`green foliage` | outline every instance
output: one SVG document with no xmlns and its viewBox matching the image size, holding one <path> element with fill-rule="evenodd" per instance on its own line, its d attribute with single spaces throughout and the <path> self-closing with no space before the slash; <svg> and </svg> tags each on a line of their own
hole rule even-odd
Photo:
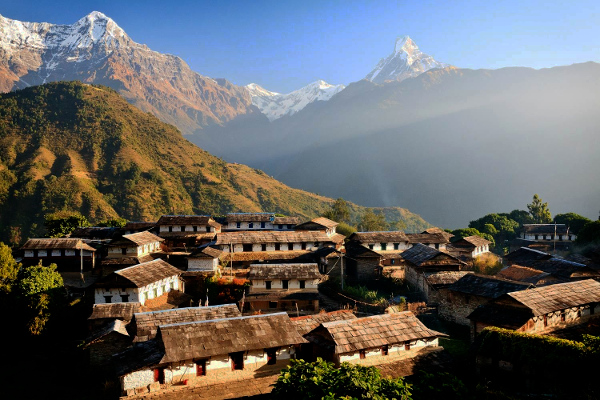
<svg viewBox="0 0 600 400">
<path fill-rule="evenodd" d="M 538 194 L 534 194 L 532 203 L 528 204 L 527 206 L 534 223 L 540 224 L 552 222 L 552 218 L 548 207 L 548 203 L 544 203 Z"/>
<path fill-rule="evenodd" d="M 513 240 L 516 236 L 516 232 L 519 227 L 519 223 L 516 221 L 511 219 L 505 214 L 499 214 L 491 213 L 493 214 L 488 214 L 483 217 L 469 223 L 469 228 L 474 228 L 481 232 L 481 234 L 485 234 L 490 235 L 486 239 L 490 240 L 489 237 L 493 237 L 492 243 L 503 243 L 507 240 Z"/>
<path fill-rule="evenodd" d="M 447 400 L 462 400 L 470 397 L 469 391 L 463 382 L 457 377 L 451 373 L 445 372 L 429 373 L 425 371 L 419 371 L 413 381 L 413 399 L 416 400 L 442 399 Z"/>
<path fill-rule="evenodd" d="M 54 263 L 47 267 L 43 266 L 41 262 L 37 265 L 28 267 L 20 270 L 19 279 L 17 284 L 18 292 L 21 295 L 27 297 L 42 293 L 49 293 L 56 289 L 62 288 L 64 284 L 63 281 L 62 276 L 56 271 L 57 267 Z"/>
<path fill-rule="evenodd" d="M 517 222 L 519 225 L 535 223 L 528 211 L 515 209 L 506 215 L 509 219 L 510 219 Z"/>
<path fill-rule="evenodd" d="M 49 237 L 57 238 L 64 237 L 73 232 L 76 228 L 90 226 L 90 225 L 86 217 L 76 212 L 62 211 L 46 215 L 44 224 Z"/>
<path fill-rule="evenodd" d="M 17 277 L 18 272 L 21 267 L 21 264 L 16 262 L 12 254 L 11 248 L 4 244 L 0 242 L 0 292 L 6 293 L 10 292 L 15 281 Z"/>
<path fill-rule="evenodd" d="M 348 237 L 353 233 L 357 231 L 358 230 L 354 227 L 346 223 L 342 222 L 336 227 L 336 232 L 345 236 Z"/>
<path fill-rule="evenodd" d="M 476 235 L 481 237 L 492 242 L 490 246 L 494 246 L 495 242 L 494 237 L 486 233 L 482 233 L 478 230 L 474 228 L 462 228 L 450 232 L 455 236 L 451 240 L 451 242 L 455 242 L 465 237 L 474 236 Z"/>
<path fill-rule="evenodd" d="M 557 214 L 554 219 L 554 222 L 558 224 L 564 224 L 568 226 L 570 231 L 577 235 L 587 223 L 592 222 L 591 220 L 585 217 L 575 213 L 570 212 L 563 214 Z"/>
<path fill-rule="evenodd" d="M 410 391 L 410 385 L 406 384 L 402 378 L 392 379 L 382 378 L 378 369 L 374 367 L 366 367 L 347 363 L 343 363 L 338 370 L 334 365 L 319 358 L 316 362 L 309 363 L 302 360 L 291 360 L 290 366 L 282 370 L 279 377 L 274 386 L 272 393 L 276 398 L 286 398 L 291 400 L 300 399 L 310 400 L 315 399 L 367 399 L 380 400 L 389 399 L 408 400 L 412 398 Z"/>
<path fill-rule="evenodd" d="M 101 222 L 97 224 L 97 226 L 102 227 L 116 227 L 120 228 L 125 226 L 128 221 L 124 218 L 123 218 L 117 217 L 119 218 L 108 219 Z"/>
<path fill-rule="evenodd" d="M 586 224 L 581 230 L 577 236 L 576 243 L 583 245 L 595 243 L 600 243 L 600 220 L 598 221 L 593 221 Z"/>
<path fill-rule="evenodd" d="M 363 232 L 374 231 L 384 231 L 388 229 L 388 224 L 383 213 L 374 213 L 372 209 L 367 208 L 362 216 L 358 225 L 358 230 Z"/>
<path fill-rule="evenodd" d="M 337 222 L 342 223 L 342 222 L 346 223 L 350 223 L 350 210 L 346 201 L 342 198 L 338 198 L 332 205 L 330 209 L 323 213 L 323 216 Z"/>
</svg>

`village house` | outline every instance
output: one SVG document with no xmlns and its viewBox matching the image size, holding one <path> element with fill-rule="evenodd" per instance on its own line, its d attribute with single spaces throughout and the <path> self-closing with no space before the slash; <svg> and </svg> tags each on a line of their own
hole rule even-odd
<svg viewBox="0 0 600 400">
<path fill-rule="evenodd" d="M 318 285 L 322 277 L 317 264 L 252 264 L 249 269 L 248 279 L 251 283 L 249 293 L 245 298 L 244 311 L 285 311 L 293 313 L 313 313 L 319 311 L 319 300 Z"/>
<path fill-rule="evenodd" d="M 180 249 L 186 251 L 197 246 L 208 243 L 214 240 L 216 234 L 221 232 L 221 224 L 215 221 L 212 217 L 203 215 L 162 215 L 157 223 L 158 227 L 158 236 L 164 239 L 167 246 L 171 252 Z"/>
<path fill-rule="evenodd" d="M 215 272 L 219 270 L 220 261 L 223 251 L 209 246 L 201 246 L 192 252 L 187 258 L 187 271 L 203 271 L 205 272 L 210 271 Z"/>
<path fill-rule="evenodd" d="M 95 290 L 94 300 L 96 304 L 104 303 L 123 302 L 138 302 L 144 306 L 149 300 L 158 299 L 150 303 L 152 307 L 159 306 L 158 302 L 163 302 L 168 305 L 169 293 L 175 291 L 182 293 L 184 292 L 184 283 L 180 276 L 183 272 L 160 259 L 151 261 L 146 262 L 113 272 L 97 282 Z M 177 294 L 172 293 L 171 297 Z"/>
<path fill-rule="evenodd" d="M 332 236 L 336 235 L 336 228 L 339 224 L 336 222 L 324 217 L 318 217 L 306 222 L 296 225 L 294 229 L 298 231 L 314 231 L 325 232 L 327 235 Z"/>
<path fill-rule="evenodd" d="M 424 275 L 441 271 L 459 271 L 465 269 L 466 264 L 455 257 L 434 248 L 416 242 L 410 249 L 406 250 L 402 253 L 402 260 L 405 270 L 404 275 L 404 279 L 424 294 L 425 288 Z"/>
<path fill-rule="evenodd" d="M 123 351 L 131 345 L 131 338 L 126 329 L 126 323 L 119 319 L 115 319 L 110 322 L 95 330 L 86 338 L 82 347 L 88 360 L 90 366 L 95 373 L 98 370 L 110 370 L 112 357 L 115 354 Z"/>
<path fill-rule="evenodd" d="M 456 282 L 467 274 L 474 273 L 471 271 L 438 271 L 440 272 L 426 273 L 423 274 L 422 287 L 419 288 L 423 295 L 426 303 L 431 306 L 437 306 L 441 299 L 448 297 L 447 291 L 448 287 Z"/>
<path fill-rule="evenodd" d="M 96 249 L 83 241 L 82 239 L 72 238 L 37 238 L 35 239 L 29 239 L 20 249 L 23 253 L 23 257 L 22 262 L 24 266 L 37 265 L 40 261 L 46 266 L 52 263 L 56 263 L 58 272 L 83 271 L 89 271 L 95 268 L 95 259 Z"/>
<path fill-rule="evenodd" d="M 582 324 L 590 319 L 600 315 L 600 283 L 592 279 L 588 280 L 557 284 L 504 294 L 488 304 L 483 305 L 472 312 L 468 317 L 471 322 L 472 338 L 488 326 L 495 326 L 527 333 L 544 334 L 570 326 Z"/>
<path fill-rule="evenodd" d="M 445 334 L 429 329 L 410 311 L 378 315 L 368 317 L 323 323 L 303 337 L 313 344 L 313 359 L 320 357 L 338 366 L 343 362 L 367 365 L 376 365 L 416 354 L 417 350 L 427 347 L 438 347 L 438 337 L 446 336 Z"/>
<path fill-rule="evenodd" d="M 345 269 L 345 275 L 349 280 L 351 282 L 356 282 L 367 279 L 371 279 L 384 273 L 383 270 L 383 264 L 384 256 L 379 252 L 370 249 L 355 242 L 349 242 L 346 246 Z M 393 272 L 389 267 L 385 272 L 389 275 L 393 275 Z M 394 275 L 394 277 L 403 278 L 403 267 L 399 267 L 402 269 L 402 275 L 398 276 Z"/>
<path fill-rule="evenodd" d="M 507 293 L 523 290 L 533 287 L 532 284 L 520 282 L 510 281 L 496 277 L 476 274 L 467 274 L 452 284 L 445 290 L 446 296 L 439 296 L 437 300 L 438 304 L 438 313 L 441 319 L 462 325 L 469 326 L 470 324 L 468 317 L 477 307 L 497 298 Z"/>
<path fill-rule="evenodd" d="M 76 238 L 84 240 L 88 243 L 92 242 L 99 243 L 107 243 L 116 237 L 121 235 L 121 230 L 117 227 L 78 227 L 68 236 L 71 238 Z"/>
<path fill-rule="evenodd" d="M 555 241 L 564 242 L 566 241 L 571 242 L 575 241 L 576 237 L 565 224 L 523 224 L 522 231 L 520 235 L 521 238 L 526 240 L 543 241 Z"/>
<path fill-rule="evenodd" d="M 521 265 L 527 262 L 534 261 L 543 260 L 552 258 L 552 255 L 545 252 L 527 247 L 521 247 L 503 256 L 503 264 L 509 266 L 514 264 Z"/>
<path fill-rule="evenodd" d="M 349 242 L 361 245 L 379 253 L 391 251 L 403 251 L 411 247 L 410 241 L 405 233 L 401 231 L 384 231 L 380 232 L 355 232 L 348 237 Z"/>
<path fill-rule="evenodd" d="M 455 236 L 451 233 L 447 232 L 440 228 L 436 227 L 432 227 L 425 230 L 426 231 L 420 232 L 423 234 L 439 234 L 445 237 L 446 240 L 450 241 L 450 239 Z"/>
<path fill-rule="evenodd" d="M 119 320 L 128 326 L 134 314 L 148 310 L 138 302 L 117 302 L 115 303 L 102 303 L 93 305 L 92 313 L 88 319 L 88 327 L 89 331 L 94 331 L 116 320 Z"/>
<path fill-rule="evenodd" d="M 464 237 L 448 246 L 447 250 L 453 255 L 458 258 L 466 260 L 471 260 L 483 254 L 490 252 L 489 246 L 491 242 L 477 235 Z"/>
<path fill-rule="evenodd" d="M 549 273 L 539 270 L 514 264 L 504 268 L 495 275 L 499 278 L 533 284 L 537 287 L 543 286 L 551 284 L 561 283 L 561 281 Z"/>
<path fill-rule="evenodd" d="M 600 278 L 600 272 L 583 264 L 563 259 L 558 257 L 551 256 L 536 260 L 522 260 L 518 263 L 513 263 L 508 267 L 500 271 L 498 275 L 503 277 L 513 275 L 516 279 L 515 280 L 530 282 L 534 283 L 537 281 L 542 284 L 562 283 L 572 281 L 588 279 L 596 279 Z M 536 270 L 539 273 L 535 274 Z"/>
<path fill-rule="evenodd" d="M 293 230 L 300 220 L 296 217 L 285 217 L 277 216 L 273 213 L 228 213 L 225 220 L 223 231 L 276 230 Z"/>
<path fill-rule="evenodd" d="M 438 250 L 445 251 L 448 243 L 450 243 L 449 238 L 450 237 L 448 233 L 444 232 L 445 233 L 423 233 L 419 234 L 415 233 L 407 233 L 406 235 L 411 245 L 417 244 L 421 244 Z"/>
<path fill-rule="evenodd" d="M 128 330 L 133 338 L 133 342 L 142 342 L 155 338 L 158 331 L 158 327 L 162 325 L 169 325 L 199 321 L 238 317 L 242 315 L 236 304 L 226 304 L 211 306 L 183 308 L 134 313 Z"/>
<path fill-rule="evenodd" d="M 289 364 L 289 360 L 295 357 L 297 347 L 306 341 L 300 336 L 286 313 L 249 316 L 163 325 L 159 326 L 155 339 L 139 343 L 114 357 L 122 393 L 126 395 L 161 390 L 170 385 L 182 382 L 191 385 L 228 382 L 254 378 L 257 374 L 276 373 Z"/>
<path fill-rule="evenodd" d="M 141 232 L 146 231 L 153 233 L 158 233 L 157 222 L 135 221 L 127 221 L 125 225 L 121 229 L 122 234 L 129 234 Z"/>
</svg>

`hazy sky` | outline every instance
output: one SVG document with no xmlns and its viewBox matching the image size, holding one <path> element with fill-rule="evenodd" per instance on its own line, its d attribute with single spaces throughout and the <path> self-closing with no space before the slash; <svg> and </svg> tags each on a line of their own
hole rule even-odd
<svg viewBox="0 0 600 400">
<path fill-rule="evenodd" d="M 441 61 L 463 68 L 498 68 L 508 66 L 525 66 L 540 68 L 589 61 L 600 62 L 600 1 L 495 1 L 493 6 L 486 1 L 313 1 L 309 0 L 297 1 L 166 1 L 162 0 L 74 1 L 9 0 L 0 2 L 0 14 L 5 17 L 25 21 L 70 24 L 94 10 L 103 12 L 114 20 L 137 42 L 146 44 L 154 50 L 180 56 L 197 72 L 214 78 L 223 77 L 241 86 L 254 81 L 270 90 L 287 93 L 318 79 L 345 84 L 364 78 L 380 59 L 391 53 L 396 36 L 410 35 L 422 51 Z"/>
</svg>

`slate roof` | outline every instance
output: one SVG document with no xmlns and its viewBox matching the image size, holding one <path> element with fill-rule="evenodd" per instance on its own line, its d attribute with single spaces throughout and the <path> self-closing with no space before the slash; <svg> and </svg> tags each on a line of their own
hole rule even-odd
<svg viewBox="0 0 600 400">
<path fill-rule="evenodd" d="M 120 233 L 120 228 L 114 227 L 79 227 L 74 230 L 69 236 L 71 238 L 76 238 L 93 239 L 102 240 L 111 239 Z"/>
<path fill-rule="evenodd" d="M 431 233 L 425 234 L 408 233 L 406 235 L 410 243 L 434 244 L 438 243 L 439 244 L 445 244 L 449 243 L 449 239 L 446 235 L 434 233 L 432 235 Z"/>
<path fill-rule="evenodd" d="M 568 229 L 567 225 L 563 224 L 523 224 L 523 232 L 530 234 L 549 234 L 553 235 L 556 232 L 557 235 L 563 235 L 568 233 Z"/>
<path fill-rule="evenodd" d="M 356 315 L 350 310 L 337 310 L 339 311 L 323 312 L 316 314 L 298 317 L 291 318 L 291 320 L 296 327 L 300 335 L 305 335 L 323 323 L 335 321 L 357 319 Z"/>
<path fill-rule="evenodd" d="M 228 213 L 226 216 L 227 223 L 234 222 L 267 222 L 272 221 L 276 218 L 274 213 Z"/>
<path fill-rule="evenodd" d="M 175 324 L 160 326 L 157 336 L 164 346 L 164 355 L 160 361 L 162 363 L 176 362 L 198 358 L 204 358 L 236 352 L 271 348 L 306 343 L 296 330 L 287 313 L 277 313 L 275 314 L 249 316 Z"/>
<path fill-rule="evenodd" d="M 473 273 L 470 271 L 439 271 L 441 272 L 429 273 L 424 274 L 425 279 L 429 285 L 438 288 L 448 286 L 454 283 L 460 279 L 464 276 Z"/>
<path fill-rule="evenodd" d="M 139 313 L 147 309 L 138 302 L 129 302 L 127 303 L 112 303 L 94 304 L 92 312 L 88 320 L 107 319 L 120 319 L 129 322 L 135 313 Z"/>
<path fill-rule="evenodd" d="M 542 251 L 537 250 L 526 247 L 522 247 L 504 256 L 504 258 L 507 262 L 521 264 L 526 261 L 531 261 L 536 260 L 547 259 L 552 257 L 551 255 Z"/>
<path fill-rule="evenodd" d="M 557 284 L 516 292 L 511 292 L 506 295 L 527 307 L 532 311 L 535 316 L 543 315 L 552 312 L 595 302 L 600 302 L 600 283 L 592 279 L 587 280 Z"/>
<path fill-rule="evenodd" d="M 286 224 L 296 225 L 300 223 L 300 218 L 296 217 L 275 217 L 273 224 Z"/>
<path fill-rule="evenodd" d="M 274 289 L 270 290 L 266 290 L 258 292 L 252 292 L 245 297 L 246 301 L 276 301 L 293 300 L 300 301 L 319 300 L 319 294 L 318 289 Z"/>
<path fill-rule="evenodd" d="M 454 235 L 441 229 L 442 228 L 434 227 L 432 228 L 427 229 L 424 231 L 420 233 L 425 234 L 440 234 L 447 238 L 449 241 L 450 239 L 450 238 L 454 237 Z"/>
<path fill-rule="evenodd" d="M 461 278 L 456 282 L 448 287 L 449 290 L 470 295 L 474 295 L 493 299 L 510 292 L 522 291 L 533 286 L 531 284 L 506 280 L 497 277 L 475 274 L 467 274 Z"/>
<path fill-rule="evenodd" d="M 532 261 L 523 261 L 515 264 L 532 268 L 551 274 L 560 279 L 567 281 L 581 273 L 585 273 L 585 271 L 594 272 L 583 264 L 572 261 L 570 261 L 556 257 L 550 257 L 552 258 Z"/>
<path fill-rule="evenodd" d="M 491 244 L 491 242 L 477 235 L 473 235 L 471 236 L 465 237 L 453 243 L 454 246 L 464 247 L 465 246 L 474 247 L 478 247 L 487 245 Z"/>
<path fill-rule="evenodd" d="M 354 258 L 379 258 L 383 257 L 381 253 L 371 249 L 356 242 L 349 242 L 345 247 L 347 253 L 349 257 Z"/>
<path fill-rule="evenodd" d="M 294 228 L 298 230 L 311 229 L 316 225 L 323 227 L 326 229 L 335 228 L 340 224 L 336 222 L 324 217 L 317 217 L 310 221 L 299 224 Z"/>
<path fill-rule="evenodd" d="M 422 244 L 416 243 L 410 248 L 401 253 L 402 258 L 412 264 L 418 266 L 420 266 L 427 262 L 439 257 L 442 259 L 455 261 L 456 264 L 464 264 L 460 260 L 446 253 L 442 252 L 438 250 Z"/>
<path fill-rule="evenodd" d="M 317 263 L 303 264 L 295 264 L 269 264 L 265 265 L 261 264 L 252 264 L 249 268 L 249 279 L 310 279 L 317 279 L 321 277 Z"/>
<path fill-rule="evenodd" d="M 221 250 L 210 247 L 206 247 L 200 248 L 193 252 L 188 258 L 209 258 L 211 259 L 218 258 L 224 253 Z"/>
<path fill-rule="evenodd" d="M 339 234 L 335 234 L 330 236 L 320 231 L 241 231 L 239 232 L 225 232 L 217 234 L 216 245 L 243 244 L 290 243 L 314 242 L 325 243 L 339 243 L 343 242 L 344 236 Z"/>
<path fill-rule="evenodd" d="M 513 307 L 499 304 L 489 303 L 477 307 L 467 318 L 473 321 L 508 329 L 517 329 L 523 326 L 533 315 L 530 309 L 519 307 Z"/>
<path fill-rule="evenodd" d="M 551 275 L 542 271 L 531 268 L 520 266 L 515 264 L 515 265 L 510 266 L 503 269 L 495 275 L 501 278 L 516 281 L 535 283 L 541 279 Z"/>
<path fill-rule="evenodd" d="M 423 339 L 431 339 L 447 335 L 428 328 L 410 311 L 396 313 L 377 315 L 363 318 L 323 323 L 317 328 L 304 336 L 310 341 L 316 344 L 325 344 L 325 347 L 331 347 L 335 354 L 341 354 L 355 352 L 359 350 L 380 347 L 386 345 L 398 344 Z M 317 334 L 324 329 L 329 334 L 330 340 L 325 339 L 325 343 L 323 343 L 324 336 Z"/>
<path fill-rule="evenodd" d="M 37 238 L 33 239 L 29 239 L 21 248 L 21 250 L 50 250 L 57 249 L 76 250 L 81 249 L 88 251 L 95 252 L 96 249 L 85 243 L 81 239 L 75 238 Z"/>
<path fill-rule="evenodd" d="M 161 226 L 166 225 L 206 225 L 211 226 L 217 228 L 222 226 L 209 216 L 205 215 L 162 215 L 156 224 Z"/>
<path fill-rule="evenodd" d="M 126 329 L 126 323 L 122 321 L 117 319 L 96 330 L 89 335 L 85 340 L 86 344 L 85 347 L 89 346 L 93 342 L 114 332 L 116 332 L 124 336 L 128 337 L 130 336 Z"/>
<path fill-rule="evenodd" d="M 137 231 L 148 230 L 154 228 L 157 224 L 157 222 L 135 221 L 129 221 L 120 229 L 123 231 Z"/>
<path fill-rule="evenodd" d="M 115 367 L 116 376 L 121 376 L 150 366 L 154 366 L 159 364 L 164 354 L 159 341 L 155 339 L 138 343 L 133 346 L 120 353 L 113 355 L 111 362 Z"/>
<path fill-rule="evenodd" d="M 401 231 L 376 231 L 374 232 L 356 232 L 350 235 L 349 240 L 364 243 L 392 243 L 409 242 L 407 235 Z"/>
<path fill-rule="evenodd" d="M 236 304 L 226 304 L 220 305 L 204 307 L 198 307 L 182 308 L 158 311 L 135 313 L 131 322 L 132 333 L 135 337 L 134 342 L 146 341 L 155 337 L 159 326 L 179 323 L 227 318 L 242 316 Z"/>
<path fill-rule="evenodd" d="M 105 258 L 101 261 L 101 266 L 128 266 L 145 263 L 156 259 L 150 254 L 141 256 L 127 257 Z M 157 257 L 162 253 L 154 253 Z"/>
<path fill-rule="evenodd" d="M 143 287 L 149 284 L 175 275 L 179 275 L 184 272 L 160 259 L 155 260 L 136 265 L 113 272 L 97 283 L 98 286 L 105 287 L 110 287 L 124 285 L 123 280 L 130 283 L 128 287 Z"/>
<path fill-rule="evenodd" d="M 232 253 L 228 252 L 224 252 L 219 256 L 220 260 L 225 261 L 241 262 L 246 261 L 256 261 L 254 262 L 262 261 L 285 260 L 291 260 L 310 255 L 314 253 L 307 250 L 296 250 L 292 251 L 282 251 L 248 252 L 238 252 Z"/>
<path fill-rule="evenodd" d="M 131 245 L 132 243 L 138 246 L 141 246 L 152 243 L 161 242 L 165 240 L 150 232 L 146 231 L 141 232 L 123 235 L 121 238 L 117 239 L 110 243 L 110 247 L 117 247 L 122 244 L 127 244 Z"/>
</svg>

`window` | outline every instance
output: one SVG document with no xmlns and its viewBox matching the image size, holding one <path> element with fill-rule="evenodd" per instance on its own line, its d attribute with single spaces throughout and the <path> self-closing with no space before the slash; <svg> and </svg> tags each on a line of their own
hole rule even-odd
<svg viewBox="0 0 600 400">
<path fill-rule="evenodd" d="M 302 247 L 301 245 L 302 250 L 306 250 L 306 243 L 302 243 Z"/>
<path fill-rule="evenodd" d="M 261 222 L 261 223 L 260 227 L 264 229 L 266 227 L 266 223 L 265 222 Z"/>
<path fill-rule="evenodd" d="M 280 245 L 281 244 L 277 243 L 275 245 L 275 250 L 278 251 L 280 250 Z"/>
<path fill-rule="evenodd" d="M 282 288 L 284 289 L 288 289 L 289 287 L 289 280 L 282 280 Z"/>
<path fill-rule="evenodd" d="M 566 318 L 565 312 L 563 309 L 560 314 L 561 321 L 564 322 L 565 322 Z"/>
<path fill-rule="evenodd" d="M 288 243 L 288 250 L 292 251 L 293 249 L 293 243 Z"/>
<path fill-rule="evenodd" d="M 300 279 L 299 284 L 300 289 L 305 289 L 306 285 L 306 281 L 305 280 L 301 280 Z"/>
<path fill-rule="evenodd" d="M 373 250 L 374 246 L 373 244 L 369 244 L 368 247 L 369 249 Z"/>
<path fill-rule="evenodd" d="M 164 384 L 164 377 L 165 379 L 164 372 L 164 368 L 155 368 L 154 371 L 154 380 L 155 382 L 159 382 L 160 384 Z"/>
<path fill-rule="evenodd" d="M 210 232 L 211 230 L 210 226 L 206 226 L 205 228 L 206 232 Z"/>
<path fill-rule="evenodd" d="M 173 231 L 173 227 L 171 226 L 169 226 L 168 229 L 169 232 L 172 232 Z"/>
<path fill-rule="evenodd" d="M 126 295 L 121 295 L 121 301 L 124 302 L 129 302 L 129 294 L 124 294 Z"/>
<path fill-rule="evenodd" d="M 106 295 L 108 296 L 104 296 L 105 302 L 106 303 L 111 303 L 112 301 L 112 295 Z"/>
<path fill-rule="evenodd" d="M 281 230 L 283 229 L 283 225 L 282 224 L 278 224 L 278 229 Z"/>
<path fill-rule="evenodd" d="M 383 243 L 379 244 L 381 245 L 381 250 L 383 251 L 387 250 L 387 243 Z"/>
<path fill-rule="evenodd" d="M 291 230 L 292 229 L 292 225 L 290 224 L 288 224 L 287 227 L 287 229 Z"/>
<path fill-rule="evenodd" d="M 395 263 L 395 259 L 391 259 L 390 262 L 391 265 L 394 265 Z"/>
<path fill-rule="evenodd" d="M 193 231 L 196 232 L 198 231 L 198 227 L 197 226 L 193 226 Z"/>
<path fill-rule="evenodd" d="M 254 225 L 253 222 L 249 222 L 248 225 L 249 229 L 253 229 Z"/>
<path fill-rule="evenodd" d="M 539 238 L 539 236 L 537 235 L 535 235 L 535 240 L 538 240 Z"/>
<path fill-rule="evenodd" d="M 359 358 L 361 359 L 365 359 L 366 357 L 366 351 L 364 350 L 359 350 Z"/>
<path fill-rule="evenodd" d="M 393 245 L 393 249 L 395 250 L 399 250 L 399 243 L 394 243 Z"/>
<path fill-rule="evenodd" d="M 411 345 L 409 344 L 411 343 L 405 343 L 405 349 L 406 351 L 410 350 Z"/>
<path fill-rule="evenodd" d="M 435 249 L 439 249 L 439 243 L 435 243 Z"/>
<path fill-rule="evenodd" d="M 243 251 L 246 252 L 251 252 L 252 250 L 252 244 L 243 244 Z"/>
<path fill-rule="evenodd" d="M 272 365 L 276 364 L 277 358 L 277 349 L 273 348 L 271 349 L 266 349 L 267 359 L 267 363 L 268 365 Z"/>
<path fill-rule="evenodd" d="M 236 224 L 236 228 L 239 228 L 237 229 L 241 228 L 241 222 L 237 222 Z"/>
<path fill-rule="evenodd" d="M 381 355 L 383 356 L 387 356 L 389 353 L 389 349 L 388 345 L 385 345 L 381 347 Z"/>
<path fill-rule="evenodd" d="M 196 364 L 196 376 L 206 376 L 206 360 L 199 360 L 195 362 Z"/>
<path fill-rule="evenodd" d="M 180 226 L 181 233 L 182 232 L 186 231 L 185 230 L 185 226 Z"/>
<path fill-rule="evenodd" d="M 261 251 L 265 251 L 267 250 L 266 245 L 267 244 L 261 244 Z"/>
<path fill-rule="evenodd" d="M 244 353 L 243 351 L 241 352 L 231 353 L 230 355 L 232 370 L 243 370 L 244 368 Z"/>
<path fill-rule="evenodd" d="M 274 301 L 270 301 L 269 304 L 269 308 L 272 309 L 276 309 L 278 307 L 278 303 Z"/>
<path fill-rule="evenodd" d="M 121 248 L 122 255 L 126 255 L 127 253 L 127 248 Z"/>
<path fill-rule="evenodd" d="M 544 327 L 547 327 L 548 324 L 547 319 L 547 315 L 544 315 L 543 321 Z"/>
<path fill-rule="evenodd" d="M 267 290 L 271 289 L 271 283 L 273 282 L 269 281 L 265 281 L 265 285 L 266 289 L 269 289 Z"/>
</svg>

